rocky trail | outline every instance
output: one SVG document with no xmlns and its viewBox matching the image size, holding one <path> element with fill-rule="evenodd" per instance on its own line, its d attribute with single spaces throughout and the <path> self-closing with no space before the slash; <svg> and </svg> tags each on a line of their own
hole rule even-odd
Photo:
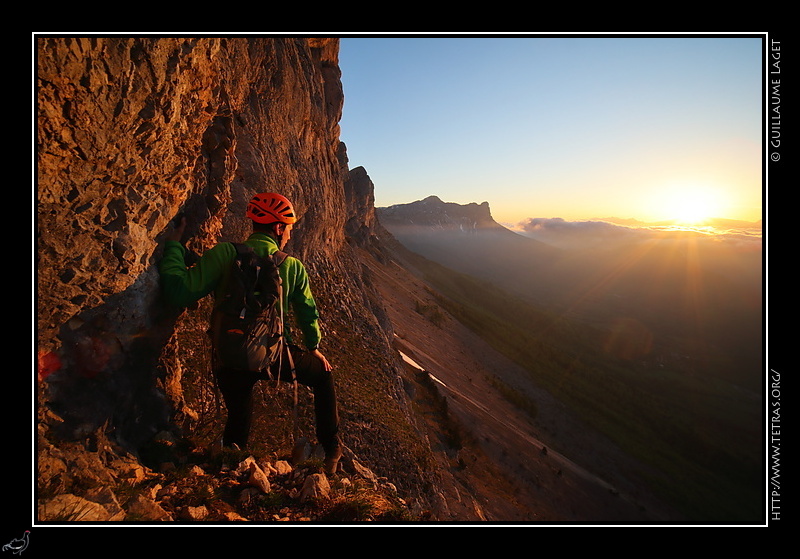
<svg viewBox="0 0 800 559">
<path fill-rule="evenodd" d="M 335 474 L 322 473 L 322 457 L 303 438 L 299 439 L 291 456 L 258 456 L 236 449 L 191 447 L 165 433 L 157 438 L 163 462 L 153 468 L 114 445 L 102 429 L 88 436 L 89 444 L 49 444 L 44 428 L 40 428 L 38 465 L 40 493 L 37 515 L 45 525 L 81 524 L 106 526 L 113 523 L 156 525 L 164 523 L 202 522 L 211 524 L 292 522 L 323 524 L 380 521 L 404 521 L 412 519 L 412 512 L 391 483 L 378 477 L 347 448 Z"/>
</svg>

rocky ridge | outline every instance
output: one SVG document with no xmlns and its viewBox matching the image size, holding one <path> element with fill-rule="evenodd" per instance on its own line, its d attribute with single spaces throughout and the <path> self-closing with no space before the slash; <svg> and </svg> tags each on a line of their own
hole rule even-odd
<svg viewBox="0 0 800 559">
<path fill-rule="evenodd" d="M 437 196 L 433 195 L 421 200 L 405 204 L 400 204 L 378 209 L 377 212 L 383 225 L 398 224 L 411 224 L 432 227 L 445 230 L 452 229 L 467 231 L 480 228 L 497 229 L 501 227 L 492 218 L 488 202 L 466 204 L 462 205 L 451 202 L 444 202 Z"/>
<path fill-rule="evenodd" d="M 255 192 L 273 188 L 292 198 L 302 218 L 287 249 L 305 263 L 315 281 L 315 296 L 322 311 L 323 351 L 336 364 L 346 446 L 378 477 L 392 478 L 402 496 L 418 510 L 429 510 L 436 494 L 437 472 L 428 470 L 429 451 L 414 421 L 400 378 L 402 365 L 392 345 L 391 326 L 353 247 L 368 243 L 374 220 L 368 191 L 358 190 L 359 181 L 351 181 L 345 146 L 338 139 L 343 98 L 336 39 L 245 37 L 42 37 L 36 37 L 37 89 L 37 188 L 35 233 L 37 382 L 36 387 L 37 502 L 42 506 L 68 493 L 84 498 L 105 484 L 100 500 L 110 498 L 106 489 L 128 492 L 130 469 L 136 480 L 165 475 L 162 464 L 174 464 L 179 471 L 199 455 L 209 455 L 219 436 L 221 405 L 208 370 L 207 299 L 186 310 L 166 307 L 160 299 L 157 268 L 164 234 L 178 212 L 188 217 L 186 247 L 198 255 L 217 242 L 244 238 L 248 230 L 243 208 Z M 259 447 L 252 456 L 273 463 L 293 445 L 294 434 L 285 392 L 265 395 L 273 412 L 257 419 Z M 157 458 L 162 440 L 180 440 L 183 457 L 164 461 Z M 311 396 L 300 394 L 301 432 L 310 433 Z"/>
</svg>

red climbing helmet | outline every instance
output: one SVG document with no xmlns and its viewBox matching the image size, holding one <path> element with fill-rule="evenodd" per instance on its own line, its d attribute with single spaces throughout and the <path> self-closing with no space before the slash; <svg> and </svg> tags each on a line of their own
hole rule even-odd
<svg viewBox="0 0 800 559">
<path fill-rule="evenodd" d="M 292 204 L 287 198 L 279 194 L 278 193 L 261 193 L 254 196 L 247 207 L 246 216 L 257 223 L 266 224 L 278 222 L 286 224 L 294 224 L 297 220 Z"/>
</svg>

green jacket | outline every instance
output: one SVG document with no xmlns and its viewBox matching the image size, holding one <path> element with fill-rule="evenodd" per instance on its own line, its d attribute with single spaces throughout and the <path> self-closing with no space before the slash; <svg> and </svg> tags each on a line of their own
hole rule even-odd
<svg viewBox="0 0 800 559">
<path fill-rule="evenodd" d="M 213 292 L 218 295 L 224 285 L 231 265 L 235 257 L 235 249 L 231 243 L 221 243 L 205 252 L 195 265 L 187 268 L 185 262 L 185 249 L 181 243 L 174 241 L 167 241 L 159 268 L 164 295 L 171 304 L 181 307 L 187 306 Z M 279 268 L 284 288 L 284 313 L 288 316 L 290 307 L 294 312 L 294 316 L 303 335 L 305 346 L 310 350 L 316 349 L 322 336 L 318 324 L 319 314 L 310 287 L 307 271 L 300 261 L 290 256 L 286 258 Z M 245 243 L 253 247 L 260 256 L 272 255 L 279 248 L 276 241 L 265 233 L 253 233 Z M 287 340 L 291 340 L 287 325 Z"/>
</svg>

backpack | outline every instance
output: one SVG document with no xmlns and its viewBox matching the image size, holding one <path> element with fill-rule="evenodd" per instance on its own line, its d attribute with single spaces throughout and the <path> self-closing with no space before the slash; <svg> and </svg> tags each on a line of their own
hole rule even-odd
<svg viewBox="0 0 800 559">
<path fill-rule="evenodd" d="M 233 243 L 237 254 L 232 264 L 225 292 L 216 303 L 211 318 L 211 329 L 216 365 L 250 371 L 268 371 L 269 367 L 281 358 L 284 345 L 284 328 L 281 280 L 278 269 L 287 255 L 280 251 L 267 258 L 258 256 L 252 248 L 243 244 Z"/>
</svg>

